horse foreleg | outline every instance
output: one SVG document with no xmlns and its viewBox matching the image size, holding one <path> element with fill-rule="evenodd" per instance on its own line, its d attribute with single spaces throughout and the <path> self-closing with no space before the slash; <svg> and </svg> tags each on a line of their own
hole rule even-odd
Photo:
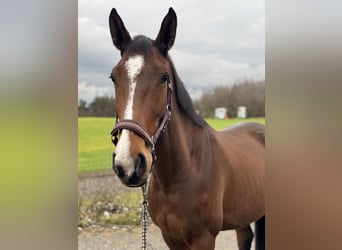
<svg viewBox="0 0 342 250">
<path fill-rule="evenodd" d="M 253 238 L 253 233 L 250 226 L 248 225 L 247 227 L 241 228 L 236 229 L 236 230 L 238 245 L 239 250 L 249 250 L 251 249 L 251 245 Z"/>
<path fill-rule="evenodd" d="M 192 240 L 190 245 L 191 245 L 190 249 L 193 250 L 214 250 L 215 248 L 215 237 L 211 234 L 209 232 L 205 233 L 198 235 L 199 236 L 193 239 Z"/>
<path fill-rule="evenodd" d="M 215 246 L 215 237 L 208 233 L 209 234 L 201 234 L 201 235 L 197 237 L 192 239 L 190 243 L 186 244 L 186 243 L 175 239 L 170 237 L 166 234 L 162 233 L 164 240 L 170 249 L 171 250 L 214 250 Z"/>
<path fill-rule="evenodd" d="M 190 250 L 190 248 L 183 242 L 178 240 L 171 237 L 167 234 L 162 232 L 162 235 L 165 242 L 169 248 L 171 250 Z"/>
</svg>

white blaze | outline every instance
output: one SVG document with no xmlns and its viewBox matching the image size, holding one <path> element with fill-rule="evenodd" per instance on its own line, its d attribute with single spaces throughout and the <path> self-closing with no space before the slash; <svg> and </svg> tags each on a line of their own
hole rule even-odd
<svg viewBox="0 0 342 250">
<path fill-rule="evenodd" d="M 139 55 L 134 55 L 136 56 L 129 57 L 125 64 L 125 68 L 126 68 L 129 80 L 129 90 L 126 107 L 123 119 L 133 119 L 133 104 L 136 85 L 137 84 L 136 77 L 141 71 L 144 65 L 144 60 L 143 56 Z M 130 166 L 134 165 L 133 159 L 131 158 L 129 150 L 130 149 L 129 130 L 124 129 L 121 135 L 115 150 L 116 156 L 115 161 L 120 161 L 121 164 L 123 164 L 123 167 Z M 130 172 L 134 170 L 131 168 Z M 130 175 L 130 173 L 127 174 Z"/>
</svg>

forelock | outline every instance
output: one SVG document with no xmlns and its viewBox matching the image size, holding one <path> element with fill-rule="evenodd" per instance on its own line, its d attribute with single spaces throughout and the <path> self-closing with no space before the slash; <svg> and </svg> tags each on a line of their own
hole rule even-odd
<svg viewBox="0 0 342 250">
<path fill-rule="evenodd" d="M 148 38 L 145 36 L 140 35 L 135 37 L 134 38 L 130 43 L 127 48 L 126 51 L 130 53 L 134 53 L 145 54 L 152 50 L 153 45 L 152 40 Z"/>
</svg>

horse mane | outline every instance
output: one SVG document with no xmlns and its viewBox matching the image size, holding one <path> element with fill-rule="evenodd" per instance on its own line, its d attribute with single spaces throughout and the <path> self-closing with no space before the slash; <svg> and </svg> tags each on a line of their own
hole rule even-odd
<svg viewBox="0 0 342 250">
<path fill-rule="evenodd" d="M 173 73 L 174 82 L 176 98 L 178 105 L 179 106 L 181 111 L 185 113 L 196 126 L 201 127 L 205 127 L 209 125 L 206 122 L 202 117 L 198 115 L 193 105 L 191 98 L 188 93 L 181 79 L 180 78 L 170 57 L 168 57 Z"/>
</svg>

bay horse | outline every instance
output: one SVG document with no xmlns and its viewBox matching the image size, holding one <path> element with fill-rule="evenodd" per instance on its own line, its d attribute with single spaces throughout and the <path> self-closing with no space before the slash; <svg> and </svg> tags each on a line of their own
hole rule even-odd
<svg viewBox="0 0 342 250">
<path fill-rule="evenodd" d="M 168 53 L 175 41 L 177 22 L 176 14 L 171 7 L 162 22 L 160 30 L 155 40 L 142 36 L 131 37 L 117 11 L 112 9 L 109 19 L 110 33 L 115 47 L 121 51 L 121 59 L 113 69 L 110 76 L 114 82 L 117 123 L 112 132 L 113 141 L 116 146 L 113 155 L 113 170 L 125 186 L 138 187 L 146 183 L 151 172 L 148 187 L 148 209 L 151 219 L 160 229 L 164 240 L 170 249 L 179 250 L 185 249 L 208 250 L 215 248 L 215 238 L 221 230 L 236 229 L 239 250 L 250 249 L 253 235 L 250 224 L 255 221 L 256 249 L 264 249 L 265 227 L 265 147 L 264 125 L 255 123 L 248 123 L 237 125 L 219 132 L 215 131 L 196 113 L 190 97 L 177 73 Z"/>
</svg>

